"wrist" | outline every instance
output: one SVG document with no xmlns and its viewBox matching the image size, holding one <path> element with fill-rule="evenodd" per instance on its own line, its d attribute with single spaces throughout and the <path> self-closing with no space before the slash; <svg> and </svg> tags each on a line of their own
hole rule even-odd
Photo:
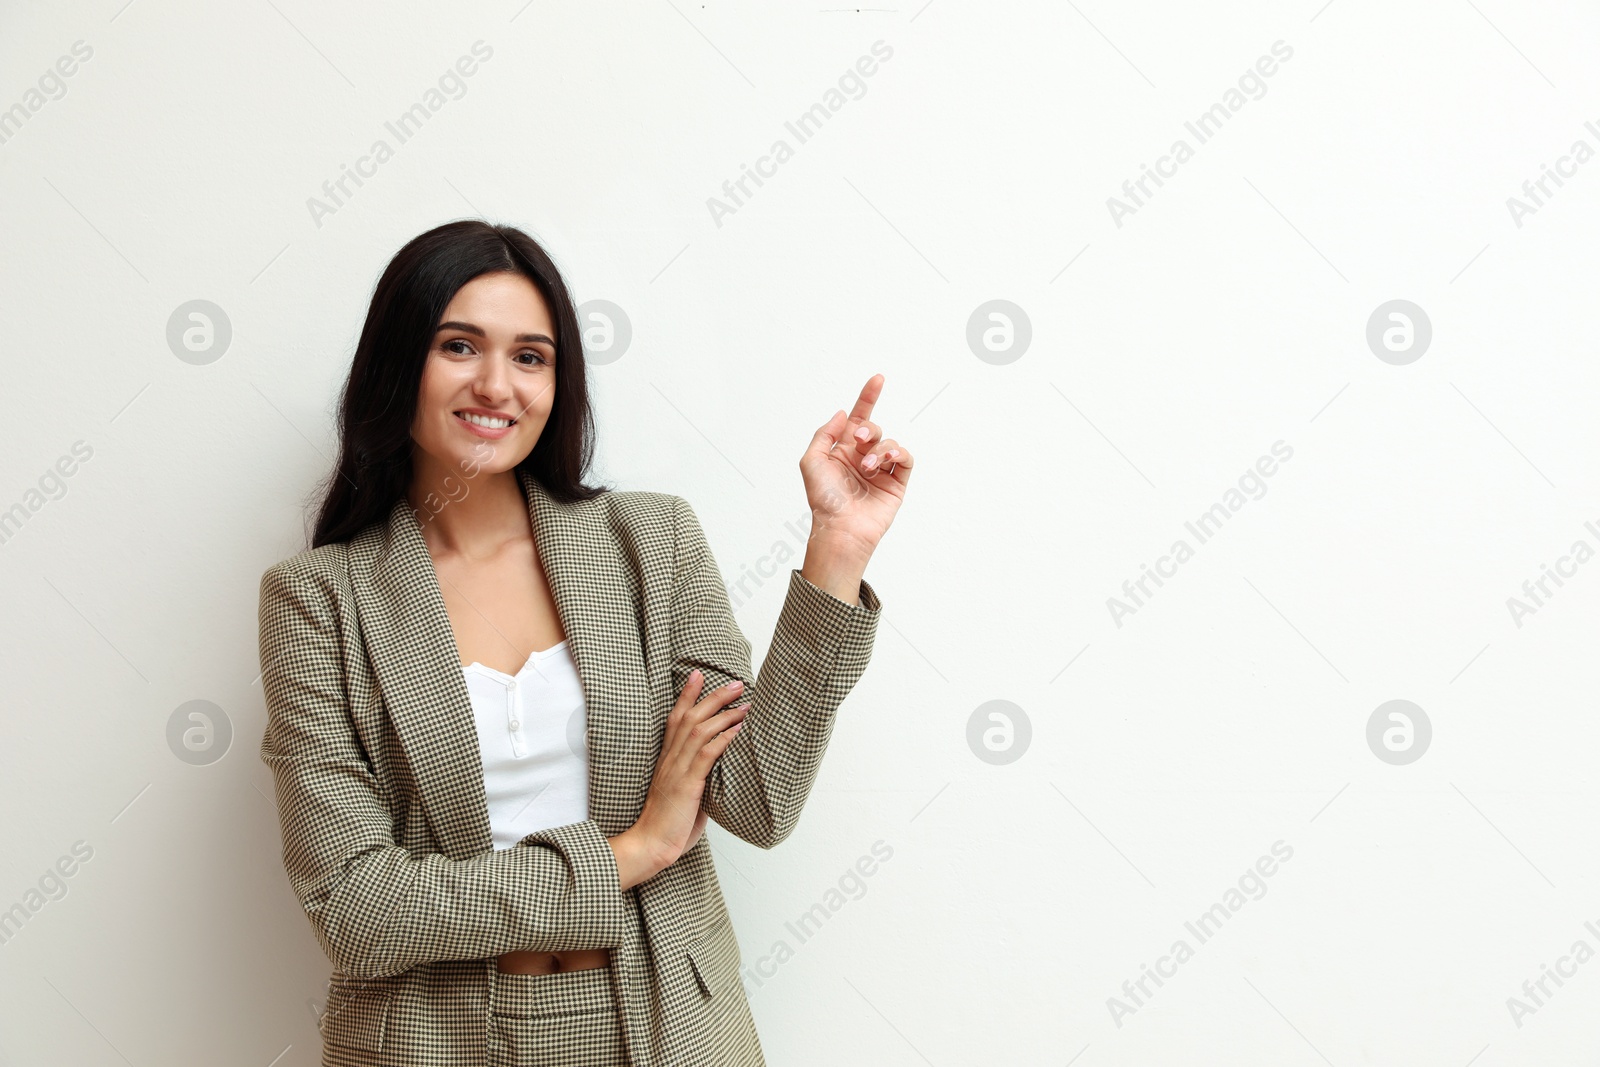
<svg viewBox="0 0 1600 1067">
<path fill-rule="evenodd" d="M 875 550 L 877 544 L 867 542 L 859 536 L 841 529 L 835 526 L 836 517 L 825 510 L 813 509 L 811 526 L 806 545 L 806 556 L 820 559 L 859 562 L 863 568 Z"/>
<path fill-rule="evenodd" d="M 629 845 L 639 866 L 648 871 L 647 878 L 670 866 L 676 858 L 671 849 L 646 827 L 637 822 L 623 835 L 629 838 Z"/>
<path fill-rule="evenodd" d="M 616 859 L 620 887 L 625 890 L 649 879 L 666 867 L 659 860 L 659 850 L 653 846 L 649 837 L 638 829 L 637 825 L 620 834 L 607 839 Z"/>
<path fill-rule="evenodd" d="M 850 605 L 860 605 L 860 590 L 866 562 L 864 558 L 850 555 L 833 555 L 823 551 L 814 553 L 808 550 L 800 571 L 802 577 L 813 586 Z"/>
</svg>

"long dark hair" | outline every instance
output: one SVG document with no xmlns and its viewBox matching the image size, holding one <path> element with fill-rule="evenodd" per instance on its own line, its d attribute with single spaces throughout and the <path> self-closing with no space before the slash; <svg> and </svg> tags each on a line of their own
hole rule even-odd
<svg viewBox="0 0 1600 1067">
<path fill-rule="evenodd" d="M 583 484 L 592 457 L 595 430 L 588 392 L 580 329 L 572 299 L 558 269 L 541 245 L 519 229 L 475 220 L 447 223 L 413 238 L 393 257 L 376 285 L 339 404 L 340 451 L 334 470 L 319 489 L 322 499 L 311 547 L 346 541 L 372 523 L 386 519 L 395 501 L 407 492 L 412 478 L 412 429 L 425 360 L 444 310 L 460 288 L 484 273 L 511 271 L 524 275 L 538 288 L 552 311 L 556 333 L 556 392 L 550 417 L 530 455 L 516 469 L 530 473 L 557 500 L 568 503 L 593 498 L 609 488 Z"/>
</svg>

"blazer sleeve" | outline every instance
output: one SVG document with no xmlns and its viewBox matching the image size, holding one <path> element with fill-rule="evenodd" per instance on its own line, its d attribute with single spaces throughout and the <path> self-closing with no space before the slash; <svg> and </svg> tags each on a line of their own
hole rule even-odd
<svg viewBox="0 0 1600 1067">
<path fill-rule="evenodd" d="M 847 604 L 803 578 L 799 569 L 790 570 L 787 594 L 758 677 L 751 677 L 751 645 L 735 622 L 722 577 L 696 515 L 683 497 L 675 499 L 677 552 L 673 605 L 673 694 L 681 693 L 690 672 L 697 668 L 704 674 L 703 693 L 739 677 L 747 686 L 739 701 L 751 704 L 744 724 L 709 772 L 701 807 L 720 825 L 742 839 L 765 849 L 775 846 L 792 832 L 815 780 L 839 707 L 868 665 L 881 612 L 879 597 L 864 579 L 860 584 L 860 605 Z"/>
<path fill-rule="evenodd" d="M 342 665 L 340 631 L 329 591 L 281 564 L 265 572 L 259 591 L 260 654 L 268 721 L 259 754 L 275 776 L 285 866 L 292 886 L 326 954 L 343 974 L 365 978 L 385 977 L 430 961 L 479 959 L 514 950 L 550 951 L 619 947 L 624 941 L 624 904 L 614 852 L 591 819 L 530 834 L 515 847 L 461 860 L 399 848 L 381 784 L 367 760 L 350 715 Z"/>
</svg>

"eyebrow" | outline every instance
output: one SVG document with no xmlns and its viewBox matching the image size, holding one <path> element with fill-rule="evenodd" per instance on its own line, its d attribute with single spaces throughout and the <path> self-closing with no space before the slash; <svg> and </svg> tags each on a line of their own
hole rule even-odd
<svg viewBox="0 0 1600 1067">
<path fill-rule="evenodd" d="M 448 330 L 455 330 L 468 333 L 486 339 L 487 335 L 483 329 L 473 324 L 459 321 L 447 321 L 439 325 L 436 329 L 436 333 Z M 554 346 L 555 342 L 548 335 L 533 333 L 518 334 L 514 339 L 514 343 L 520 343 L 543 342 Z"/>
</svg>

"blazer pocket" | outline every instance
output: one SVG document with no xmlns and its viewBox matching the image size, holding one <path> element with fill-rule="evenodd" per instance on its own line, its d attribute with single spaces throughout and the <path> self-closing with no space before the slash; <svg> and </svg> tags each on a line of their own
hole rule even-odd
<svg viewBox="0 0 1600 1067">
<path fill-rule="evenodd" d="M 618 1011 L 612 988 L 612 968 L 606 966 L 533 975 L 497 971 L 490 1011 L 494 1017 L 519 1020 L 544 1020 L 583 1015 L 614 1014 Z"/>
<path fill-rule="evenodd" d="M 387 1021 L 392 999 L 391 993 L 374 991 L 360 992 L 334 991 L 320 1023 L 321 1034 L 326 1042 L 343 1048 L 376 1053 L 383 1053 Z"/>
<path fill-rule="evenodd" d="M 686 952 L 703 996 L 724 1006 L 732 1002 L 735 985 L 739 982 L 741 956 L 729 914 L 725 910 L 707 930 L 687 945 Z"/>
<path fill-rule="evenodd" d="M 612 990 L 612 970 L 610 966 L 530 975 L 495 973 L 495 986 L 490 1008 L 490 1027 L 485 1063 L 490 1067 L 620 1067 L 629 1063 L 623 1029 L 624 1023 Z"/>
</svg>

